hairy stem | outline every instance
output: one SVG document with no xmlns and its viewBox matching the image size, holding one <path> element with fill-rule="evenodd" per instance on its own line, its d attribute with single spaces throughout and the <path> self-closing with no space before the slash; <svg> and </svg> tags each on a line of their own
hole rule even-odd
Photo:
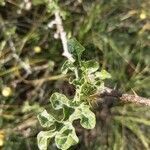
<svg viewBox="0 0 150 150">
<path fill-rule="evenodd" d="M 95 99 L 96 97 L 97 102 L 101 102 L 103 98 L 103 102 L 105 102 L 106 99 L 111 101 L 112 100 L 119 100 L 120 102 L 127 103 L 141 104 L 142 105 L 150 106 L 150 99 L 148 98 L 141 97 L 137 95 L 126 94 L 122 94 L 122 93 L 116 90 L 108 88 L 104 88 L 106 89 L 100 92 L 95 93 L 97 94 L 92 95 Z"/>
</svg>

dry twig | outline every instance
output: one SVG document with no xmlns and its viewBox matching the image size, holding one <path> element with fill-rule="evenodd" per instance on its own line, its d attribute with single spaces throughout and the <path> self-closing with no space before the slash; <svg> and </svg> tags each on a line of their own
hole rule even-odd
<svg viewBox="0 0 150 150">
<path fill-rule="evenodd" d="M 101 102 L 101 100 L 102 98 L 104 103 L 106 99 L 110 101 L 113 100 L 119 100 L 120 102 L 127 103 L 141 104 L 142 105 L 150 106 L 150 99 L 148 98 L 141 97 L 137 95 L 126 94 L 122 94 L 122 93 L 116 90 L 108 88 L 104 88 L 106 89 L 101 92 L 95 93 L 97 94 L 92 95 L 92 97 L 96 98 L 97 102 Z"/>
</svg>

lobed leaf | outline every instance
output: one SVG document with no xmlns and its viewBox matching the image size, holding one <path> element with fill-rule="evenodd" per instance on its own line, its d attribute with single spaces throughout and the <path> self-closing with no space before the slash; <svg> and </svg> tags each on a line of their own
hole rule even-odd
<svg viewBox="0 0 150 150">
<path fill-rule="evenodd" d="M 66 61 L 65 61 L 61 69 L 61 70 L 63 74 L 67 74 L 69 70 L 74 71 L 75 69 L 75 65 L 74 67 L 73 63 L 68 60 Z"/>
<path fill-rule="evenodd" d="M 92 95 L 92 93 L 93 95 L 95 91 L 96 93 L 96 89 L 95 85 L 85 82 L 83 85 L 82 83 L 81 90 L 80 96 L 81 94 L 81 100 L 82 100 L 86 101 L 88 96 Z"/>
<path fill-rule="evenodd" d="M 89 74 L 93 73 L 98 70 L 99 66 L 98 62 L 97 62 L 94 60 L 91 60 L 87 61 L 82 61 L 81 63 L 82 67 L 81 68 L 84 73 L 85 71 Z"/>
<path fill-rule="evenodd" d="M 81 118 L 80 122 L 83 127 L 87 129 L 93 129 L 95 127 L 96 123 L 96 118 L 94 113 L 90 110 L 88 105 L 82 105 L 81 110 Z"/>
<path fill-rule="evenodd" d="M 55 120 L 53 116 L 49 114 L 48 114 L 46 110 L 45 110 L 38 115 L 38 119 L 42 127 L 46 128 L 50 127 L 54 124 Z"/>
<path fill-rule="evenodd" d="M 96 72 L 95 74 L 96 78 L 98 78 L 102 80 L 104 80 L 112 77 L 111 76 L 106 70 L 101 70 L 100 72 Z"/>
<path fill-rule="evenodd" d="M 50 103 L 51 101 L 52 107 L 56 110 L 63 109 L 64 105 L 65 105 L 69 107 L 70 105 L 69 99 L 64 95 L 56 92 L 57 93 L 53 93 L 50 98 Z"/>
<path fill-rule="evenodd" d="M 47 148 L 51 138 L 53 138 L 55 136 L 56 132 L 50 131 L 41 131 L 37 136 L 37 140 L 38 146 L 40 150 L 47 150 Z"/>
<path fill-rule="evenodd" d="M 68 49 L 70 53 L 74 56 L 75 60 L 78 60 L 80 63 L 81 59 L 81 56 L 83 52 L 85 49 L 75 38 L 71 38 L 73 39 L 69 39 L 68 42 Z"/>
<path fill-rule="evenodd" d="M 55 141 L 58 148 L 65 150 L 69 148 L 73 145 L 77 144 L 79 140 L 75 132 L 75 128 L 73 127 L 71 123 L 67 122 L 63 128 L 56 134 Z"/>
</svg>

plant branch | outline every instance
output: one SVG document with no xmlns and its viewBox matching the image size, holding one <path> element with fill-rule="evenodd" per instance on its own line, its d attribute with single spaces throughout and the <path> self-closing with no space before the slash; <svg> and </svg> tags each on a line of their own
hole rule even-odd
<svg viewBox="0 0 150 150">
<path fill-rule="evenodd" d="M 56 33 L 59 35 L 62 43 L 63 49 L 63 54 L 62 55 L 66 57 L 66 58 L 72 62 L 74 62 L 75 61 L 71 54 L 68 50 L 67 40 L 66 33 L 63 26 L 62 20 L 60 15 L 60 11 L 58 10 L 56 10 L 54 14 L 55 16 L 55 20 L 51 21 L 48 25 L 50 28 L 54 25 L 56 25 L 57 31 Z"/>
<path fill-rule="evenodd" d="M 139 104 L 143 105 L 150 106 L 150 99 L 148 98 L 141 97 L 137 95 L 133 94 L 135 95 L 129 94 L 123 94 L 119 91 L 112 89 L 108 88 L 104 88 L 106 89 L 91 96 L 97 99 L 95 100 L 98 102 L 102 102 L 102 98 L 104 103 L 106 99 L 111 101 L 112 100 L 118 100 L 123 103 L 130 103 Z"/>
</svg>

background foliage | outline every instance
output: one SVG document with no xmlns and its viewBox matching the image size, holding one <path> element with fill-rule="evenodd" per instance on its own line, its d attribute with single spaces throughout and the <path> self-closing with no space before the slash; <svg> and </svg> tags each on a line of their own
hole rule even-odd
<svg viewBox="0 0 150 150">
<path fill-rule="evenodd" d="M 52 8 L 47 8 L 46 1 L 34 0 L 30 1 L 10 0 L 0 0 L 0 88 L 1 92 L 0 97 L 0 145 L 3 150 L 21 149 L 37 149 L 36 136 L 41 129 L 37 121 L 36 115 L 42 110 L 41 106 L 47 108 L 49 103 L 49 97 L 54 92 L 60 92 L 71 97 L 74 95 L 74 87 L 68 84 L 68 77 L 62 74 L 60 69 L 63 63 L 66 59 L 62 56 L 63 48 L 62 50 L 61 40 L 57 39 L 56 28 L 49 28 L 49 24 L 54 18 Z M 150 50 L 150 46 L 149 42 L 150 38 L 149 31 L 150 33 L 150 2 L 147 0 L 108 0 L 66 0 L 59 1 L 56 7 L 60 7 L 64 26 L 68 37 L 76 37 L 85 48 L 82 60 L 96 59 L 99 63 L 102 69 L 106 69 L 111 75 L 112 79 L 107 81 L 106 85 L 113 88 L 115 87 L 124 92 L 133 93 L 133 91 L 144 97 L 150 97 L 149 89 L 150 89 L 149 67 L 150 61 L 149 56 Z M 150 143 L 150 121 L 149 108 L 131 105 L 121 105 L 109 106 L 104 104 L 97 111 L 97 127 L 91 131 L 84 130 L 75 121 L 76 129 L 81 143 L 71 149 L 149 149 Z M 49 149 L 54 149 L 57 147 L 52 143 Z"/>
</svg>

